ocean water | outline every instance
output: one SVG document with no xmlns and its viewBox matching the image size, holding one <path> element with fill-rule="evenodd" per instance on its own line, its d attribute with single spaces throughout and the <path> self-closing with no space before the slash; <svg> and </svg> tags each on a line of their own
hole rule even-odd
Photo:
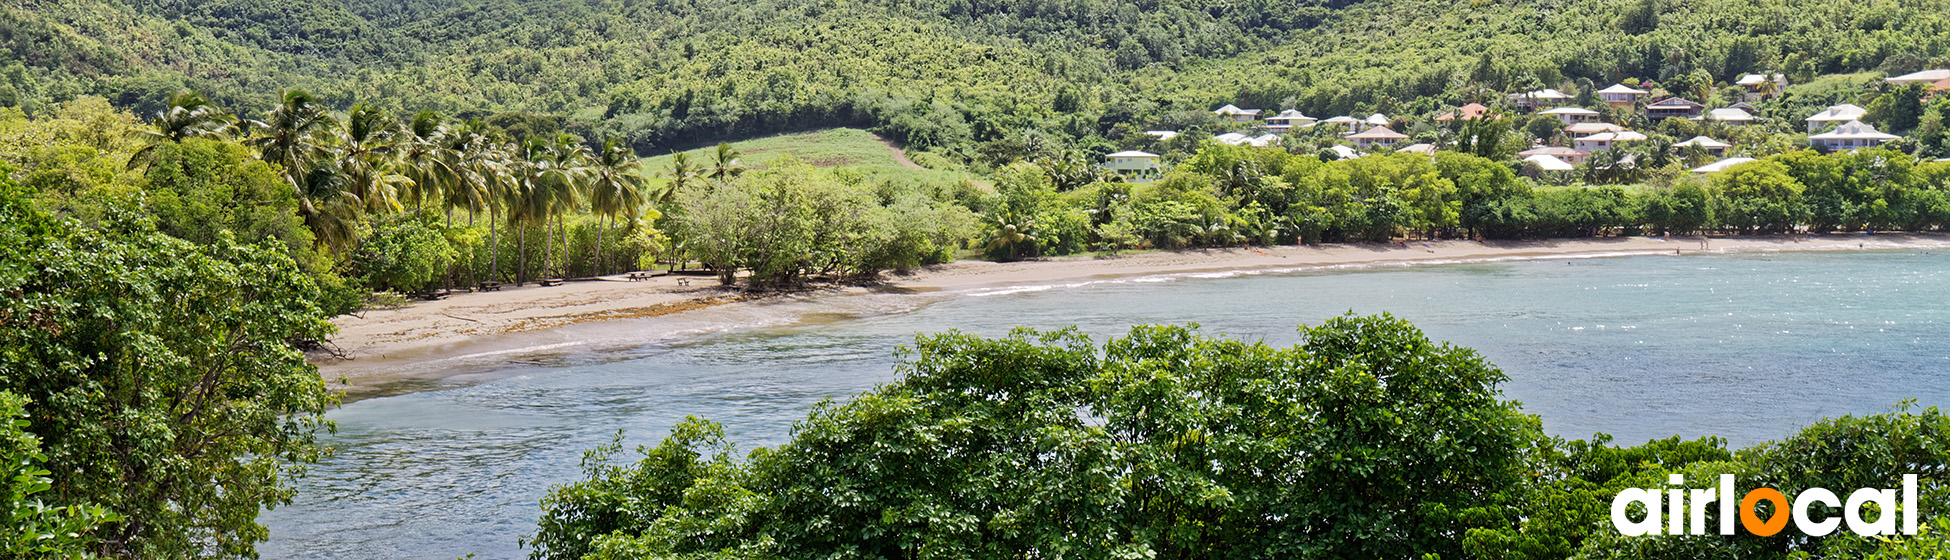
<svg viewBox="0 0 1950 560">
<path fill-rule="evenodd" d="M 1565 258 L 1415 265 L 1392 264 L 1252 273 L 1177 275 L 966 292 L 813 297 L 675 316 L 572 327 L 529 337 L 516 349 L 419 364 L 490 382 L 353 402 L 331 413 L 340 431 L 328 440 L 338 452 L 300 482 L 296 502 L 263 515 L 273 537 L 259 549 L 268 559 L 523 558 L 519 537 L 533 533 L 540 500 L 550 485 L 578 479 L 580 453 L 624 432 L 626 445 L 653 444 L 687 414 L 719 421 L 745 449 L 787 441 L 792 425 L 823 399 L 842 399 L 891 380 L 896 348 L 919 334 L 954 329 L 995 337 L 1016 326 L 1048 328 L 1076 325 L 1096 337 L 1114 336 L 1140 323 L 1199 323 L 1204 333 L 1285 345 L 1298 340 L 1294 327 L 1346 313 L 1389 313 L 1410 320 L 1434 338 L 1474 348 L 1511 377 L 1501 388 L 1556 435 L 1581 439 L 1602 431 L 1627 444 L 1668 436 L 1724 435 L 1737 447 L 1780 438 L 1824 417 L 1882 412 L 1908 398 L 1924 406 L 1950 406 L 1950 253 L 1911 251 Z"/>
</svg>

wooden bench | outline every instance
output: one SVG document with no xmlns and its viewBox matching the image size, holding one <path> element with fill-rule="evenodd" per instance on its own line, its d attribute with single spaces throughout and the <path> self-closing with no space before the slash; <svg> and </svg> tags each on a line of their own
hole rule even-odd
<svg viewBox="0 0 1950 560">
<path fill-rule="evenodd" d="M 558 286 L 563 284 L 563 279 L 543 279 L 539 281 L 540 286 L 549 287 Z"/>
<path fill-rule="evenodd" d="M 445 290 L 422 290 L 411 294 L 414 298 L 430 301 L 436 301 L 444 299 L 450 294 Z"/>
<path fill-rule="evenodd" d="M 478 282 L 477 291 L 499 291 L 502 287 L 501 283 L 489 281 Z"/>
<path fill-rule="evenodd" d="M 647 280 L 666 275 L 668 272 L 660 271 L 639 271 L 637 272 L 632 272 L 627 275 L 627 279 L 631 281 Z"/>
</svg>

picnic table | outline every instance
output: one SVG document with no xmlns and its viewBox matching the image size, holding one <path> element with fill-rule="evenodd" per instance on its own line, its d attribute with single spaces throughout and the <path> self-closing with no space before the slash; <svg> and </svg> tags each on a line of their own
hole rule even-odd
<svg viewBox="0 0 1950 560">
<path fill-rule="evenodd" d="M 499 291 L 502 287 L 501 283 L 490 281 L 483 281 L 478 283 L 477 287 L 477 291 Z"/>
<path fill-rule="evenodd" d="M 627 275 L 627 279 L 631 281 L 647 280 L 668 274 L 667 272 L 661 271 L 639 271 L 637 272 L 632 272 Z"/>
<path fill-rule="evenodd" d="M 565 282 L 561 279 L 543 279 L 539 281 L 540 285 L 546 287 L 559 286 Z"/>
</svg>

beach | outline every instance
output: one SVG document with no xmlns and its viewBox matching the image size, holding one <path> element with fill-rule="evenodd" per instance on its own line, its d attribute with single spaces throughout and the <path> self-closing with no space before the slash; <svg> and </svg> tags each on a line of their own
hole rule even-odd
<svg viewBox="0 0 1950 560">
<path fill-rule="evenodd" d="M 879 291 L 971 293 L 1005 287 L 1062 284 L 1125 277 L 1401 263 L 1433 263 L 1509 259 L 1598 257 L 1675 253 L 1679 254 L 1802 251 L 1929 249 L 1950 248 L 1950 236 L 1903 234 L 1837 234 L 1814 236 L 1755 236 L 1718 238 L 1676 237 L 1666 239 L 1643 237 L 1481 242 L 1460 240 L 1390 244 L 1336 244 L 1142 252 L 1106 257 L 1078 256 L 1007 263 L 964 261 L 932 266 L 903 275 L 890 274 L 881 288 L 828 288 L 813 294 L 824 298 Z M 497 340 L 579 324 L 672 315 L 715 306 L 746 305 L 777 297 L 806 297 L 749 293 L 717 287 L 714 277 L 663 276 L 637 282 L 618 276 L 545 287 L 532 284 L 490 292 L 457 294 L 439 301 L 417 301 L 397 309 L 377 309 L 333 320 L 339 331 L 332 341 L 350 360 L 314 354 L 322 376 L 352 399 L 399 390 L 399 386 L 447 381 L 452 374 L 411 365 L 463 354 L 493 351 Z"/>
</svg>

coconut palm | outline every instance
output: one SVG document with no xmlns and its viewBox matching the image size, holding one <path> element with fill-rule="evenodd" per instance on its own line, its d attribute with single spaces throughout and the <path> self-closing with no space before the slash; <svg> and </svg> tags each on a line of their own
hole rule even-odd
<svg viewBox="0 0 1950 560">
<path fill-rule="evenodd" d="M 564 251 L 563 276 L 569 276 L 570 260 L 570 238 L 566 223 L 566 216 L 581 209 L 585 201 L 591 169 L 589 163 L 593 158 L 589 150 L 572 135 L 563 133 L 555 136 L 549 144 L 548 153 L 549 163 L 553 171 L 544 182 L 548 200 L 547 215 L 554 219 L 556 230 L 562 238 Z"/>
<path fill-rule="evenodd" d="M 708 173 L 707 177 L 714 180 L 723 181 L 728 181 L 743 173 L 745 169 L 739 159 L 740 153 L 732 148 L 729 144 L 721 143 L 714 148 L 712 166 Z"/>
<path fill-rule="evenodd" d="M 602 254 L 605 234 L 616 217 L 620 215 L 633 220 L 638 208 L 642 207 L 647 197 L 645 178 L 639 174 L 641 165 L 635 152 L 616 138 L 609 138 L 589 167 L 590 209 L 603 220 L 597 231 L 594 267 L 599 275 L 608 271 Z"/>
<path fill-rule="evenodd" d="M 336 161 L 337 122 L 327 107 L 310 94 L 297 88 L 281 91 L 279 104 L 270 111 L 265 121 L 251 121 L 250 125 L 261 133 L 246 143 L 258 150 L 260 159 L 280 166 L 284 177 L 298 196 L 300 215 L 313 232 L 316 244 L 341 254 L 357 241 L 352 232 L 363 204 L 331 163 Z"/>
<path fill-rule="evenodd" d="M 394 172 L 393 167 L 401 133 L 398 123 L 383 112 L 364 104 L 357 104 L 348 112 L 342 137 L 343 145 L 340 150 L 339 168 L 352 195 L 358 198 L 366 212 L 395 212 L 401 209 L 396 194 L 398 187 L 412 183 L 408 177 Z"/>
<path fill-rule="evenodd" d="M 440 198 L 445 188 L 459 180 L 459 158 L 452 145 L 457 141 L 436 113 L 426 111 L 416 115 L 401 136 L 400 158 L 401 172 L 411 181 L 400 196 L 416 208 L 422 207 L 427 200 Z"/>
<path fill-rule="evenodd" d="M 175 143 L 194 138 L 217 138 L 237 132 L 237 119 L 212 103 L 206 98 L 196 92 L 183 92 L 169 97 L 168 108 L 159 113 L 151 123 L 151 129 L 136 130 L 134 134 L 149 144 L 132 155 L 127 165 L 130 170 L 151 163 L 156 147 L 164 143 Z"/>
</svg>

